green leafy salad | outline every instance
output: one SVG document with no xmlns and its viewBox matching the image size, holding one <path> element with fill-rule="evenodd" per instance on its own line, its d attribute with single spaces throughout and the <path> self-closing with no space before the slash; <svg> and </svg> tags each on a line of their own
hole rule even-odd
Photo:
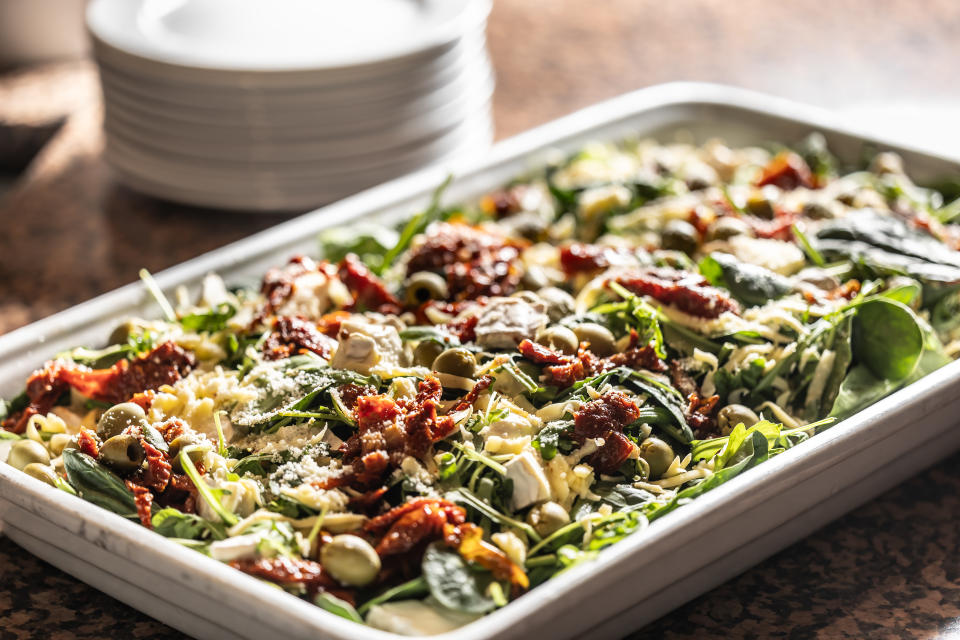
<svg viewBox="0 0 960 640">
<path fill-rule="evenodd" d="M 716 139 L 701 146 L 637 141 L 593 145 L 465 205 L 448 205 L 440 187 L 429 206 L 395 228 L 358 224 L 321 233 L 315 256 L 297 256 L 269 270 L 257 286 L 233 288 L 211 273 L 196 297 L 179 290 L 168 299 L 146 272 L 142 278 L 163 312 L 160 319 L 128 318 L 115 329 L 107 346 L 85 345 L 57 355 L 28 377 L 23 394 L 0 402 L 0 459 L 31 476 L 350 620 L 407 635 L 431 634 L 456 628 L 509 603 L 690 501 L 948 363 L 960 352 L 960 207 L 951 189 L 915 185 L 894 153 L 872 153 L 860 167 L 842 167 L 815 133 L 793 147 L 731 148 Z"/>
</svg>

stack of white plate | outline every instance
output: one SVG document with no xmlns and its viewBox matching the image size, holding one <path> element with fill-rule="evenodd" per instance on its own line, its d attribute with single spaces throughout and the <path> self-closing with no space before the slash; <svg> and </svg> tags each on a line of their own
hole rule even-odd
<svg viewBox="0 0 960 640">
<path fill-rule="evenodd" d="M 302 210 L 334 200 L 413 170 L 487 147 L 493 139 L 490 104 L 494 83 L 484 35 L 490 0 L 93 0 L 88 7 L 87 22 L 100 71 L 105 103 L 106 159 L 124 183 L 153 196 L 199 205 L 244 210 Z"/>
</svg>

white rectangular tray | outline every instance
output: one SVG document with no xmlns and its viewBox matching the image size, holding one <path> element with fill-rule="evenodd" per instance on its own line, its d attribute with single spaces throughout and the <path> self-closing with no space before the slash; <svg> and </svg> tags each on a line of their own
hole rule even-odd
<svg viewBox="0 0 960 640">
<path fill-rule="evenodd" d="M 954 428 L 960 409 L 960 362 L 955 362 L 806 442 L 724 484 L 601 554 L 597 561 L 566 572 L 500 610 L 442 638 L 466 640 L 548 637 L 616 638 L 717 585 L 959 448 L 960 429 Z M 230 282 L 255 282 L 269 265 L 281 263 L 296 252 L 314 252 L 317 231 L 359 219 L 392 220 L 423 207 L 448 170 L 457 177 L 446 194 L 449 202 L 472 199 L 542 162 L 550 148 L 571 151 L 588 141 L 647 135 L 670 141 L 681 131 L 697 140 L 720 136 L 733 145 L 796 141 L 814 129 L 824 134 L 831 149 L 843 158 L 857 158 L 864 140 L 900 152 L 911 175 L 921 180 L 960 172 L 958 163 L 857 134 L 821 110 L 754 93 L 714 85 L 681 83 L 649 88 L 605 102 L 498 144 L 486 157 L 417 173 L 380 186 L 155 275 L 166 291 L 182 284 L 195 289 L 205 272 L 218 271 Z M 360 627 L 148 531 L 139 526 L 0 464 L 0 518 L 6 535 L 36 555 L 167 624 L 200 638 L 397 638 L 391 634 Z M 134 283 L 0 338 L 0 396 L 9 397 L 19 392 L 26 376 L 54 353 L 77 344 L 102 344 L 118 319 L 134 313 L 156 315 L 144 288 Z"/>
</svg>

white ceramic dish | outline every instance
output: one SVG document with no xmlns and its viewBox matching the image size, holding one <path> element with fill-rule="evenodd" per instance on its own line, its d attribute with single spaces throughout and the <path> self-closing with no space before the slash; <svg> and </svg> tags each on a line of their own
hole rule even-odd
<svg viewBox="0 0 960 640">
<path fill-rule="evenodd" d="M 317 2 L 313 0 L 274 0 L 267 4 L 259 0 L 94 0 L 88 8 L 87 23 L 90 30 L 99 40 L 131 54 L 162 62 L 201 70 L 254 71 L 270 72 L 325 68 L 361 67 L 417 54 L 453 41 L 486 17 L 485 3 L 472 0 L 354 0 L 350 2 Z"/>
<path fill-rule="evenodd" d="M 502 609 L 439 639 L 480 640 L 524 638 L 616 638 L 716 585 L 960 447 L 960 429 L 953 428 L 960 411 L 960 362 L 955 362 L 808 441 L 726 483 L 601 554 L 595 562 L 575 567 Z M 792 141 L 818 129 L 840 157 L 855 158 L 865 138 L 820 110 L 748 92 L 710 85 L 682 84 L 651 88 L 603 103 L 497 145 L 490 153 L 394 180 L 156 275 L 164 290 L 181 284 L 195 286 L 207 271 L 216 270 L 232 281 L 253 281 L 269 266 L 298 251 L 312 251 L 316 231 L 362 217 L 392 220 L 425 205 L 433 189 L 450 169 L 458 176 L 447 195 L 453 201 L 474 197 L 540 162 L 549 147 L 572 150 L 590 140 L 647 134 L 670 139 L 681 129 L 698 140 L 720 135 L 735 145 L 774 140 Z M 0 507 L 8 536 L 36 554 L 172 626 L 202 638 L 391 639 L 397 636 L 362 628 L 148 532 L 140 527 L 0 464 Z M 25 376 L 51 354 L 76 344 L 103 342 L 119 316 L 156 312 L 142 287 L 134 283 L 0 338 L 0 394 L 11 396 L 19 391 Z M 958 162 L 873 140 L 902 154 L 911 174 L 920 179 L 960 172 Z"/>
</svg>

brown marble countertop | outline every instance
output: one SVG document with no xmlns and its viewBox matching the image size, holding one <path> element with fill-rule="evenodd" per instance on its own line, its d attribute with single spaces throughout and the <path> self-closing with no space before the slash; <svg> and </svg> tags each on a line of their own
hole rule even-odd
<svg viewBox="0 0 960 640">
<path fill-rule="evenodd" d="M 602 99 L 643 86 L 671 80 L 704 80 L 734 84 L 832 107 L 868 102 L 960 102 L 955 62 L 960 58 L 960 5 L 952 0 L 836 0 L 830 3 L 770 2 L 766 0 L 606 0 L 496 0 L 488 33 L 498 81 L 493 107 L 500 139 Z M 95 68 L 80 61 L 0 74 L 0 334 L 133 280 L 141 266 L 156 271 L 274 224 L 278 217 L 217 212 L 149 199 L 117 185 L 101 160 L 100 108 Z M 742 637 L 903 638 L 960 637 L 960 455 L 956 455 L 732 580 L 635 633 L 636 638 Z M 126 638 L 160 640 L 183 635 L 60 572 L 0 536 L 0 640 Z"/>
</svg>

